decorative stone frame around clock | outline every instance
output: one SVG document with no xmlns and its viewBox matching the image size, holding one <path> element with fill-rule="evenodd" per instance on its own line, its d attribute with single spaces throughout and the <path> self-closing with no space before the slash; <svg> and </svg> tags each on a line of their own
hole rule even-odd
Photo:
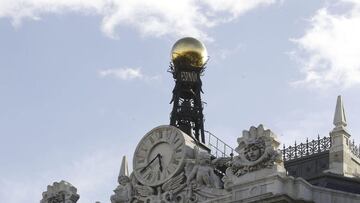
<svg viewBox="0 0 360 203">
<path fill-rule="evenodd" d="M 136 178 L 141 184 L 149 186 L 157 186 L 162 184 L 180 172 L 183 168 L 185 164 L 186 159 L 193 158 L 193 149 L 196 145 L 192 139 L 187 135 L 176 127 L 168 125 L 163 125 L 157 127 L 153 129 L 144 136 L 139 143 L 135 151 L 133 160 L 134 174 Z M 152 158 L 153 150 L 158 150 L 162 151 L 162 156 L 167 156 L 167 161 L 163 165 L 166 174 L 167 167 L 166 169 L 168 163 L 171 168 L 171 172 L 162 179 L 149 181 L 144 179 L 140 174 L 139 170 L 141 171 L 139 163 L 140 163 L 139 159 L 143 159 L 145 163 L 149 163 Z M 163 146 L 161 150 L 156 148 L 162 145 L 166 145 L 166 147 Z"/>
</svg>

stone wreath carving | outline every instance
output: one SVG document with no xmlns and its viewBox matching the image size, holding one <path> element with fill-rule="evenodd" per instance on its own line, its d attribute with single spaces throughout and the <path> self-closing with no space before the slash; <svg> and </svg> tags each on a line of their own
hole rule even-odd
<svg viewBox="0 0 360 203">
<path fill-rule="evenodd" d="M 279 143 L 276 139 L 275 135 L 270 129 L 265 130 L 262 124 L 257 127 L 252 126 L 249 131 L 245 130 L 243 132 L 243 136 L 238 139 L 238 147 L 234 150 L 239 153 L 236 157 L 235 155 L 232 160 L 228 163 L 228 167 L 226 171 L 226 176 L 234 176 L 234 175 L 238 177 L 250 172 L 265 168 L 269 168 L 278 163 L 282 163 L 282 158 L 280 150 L 278 150 Z"/>
</svg>

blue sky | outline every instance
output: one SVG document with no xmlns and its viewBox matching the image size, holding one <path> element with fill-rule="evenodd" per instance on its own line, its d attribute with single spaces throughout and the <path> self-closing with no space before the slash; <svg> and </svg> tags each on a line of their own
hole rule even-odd
<svg viewBox="0 0 360 203">
<path fill-rule="evenodd" d="M 327 135 L 333 127 L 332 122 L 337 95 L 343 95 L 349 130 L 355 140 L 360 144 L 360 129 L 357 124 L 360 120 L 360 3 L 356 0 L 320 0 L 316 1 L 274 0 L 209 0 L 205 1 L 127 0 L 59 0 L 0 0 L 0 175 L 0 201 L 10 203 L 39 202 L 48 184 L 64 179 L 77 187 L 81 197 L 79 203 L 100 201 L 106 203 L 115 187 L 122 156 L 126 155 L 131 163 L 133 150 L 143 135 L 156 126 L 169 123 L 171 93 L 174 83 L 167 70 L 170 60 L 170 49 L 177 39 L 186 36 L 193 36 L 203 41 L 207 48 L 210 58 L 203 80 L 205 108 L 205 128 L 224 140 L 231 146 L 236 146 L 236 140 L 244 129 L 261 123 L 275 132 L 283 143 L 288 144 Z"/>
</svg>

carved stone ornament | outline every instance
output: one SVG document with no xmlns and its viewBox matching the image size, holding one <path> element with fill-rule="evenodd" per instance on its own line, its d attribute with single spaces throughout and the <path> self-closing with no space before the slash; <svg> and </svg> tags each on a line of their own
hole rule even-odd
<svg viewBox="0 0 360 203">
<path fill-rule="evenodd" d="M 133 195 L 133 189 L 132 185 L 131 180 L 128 174 L 128 165 L 127 160 L 125 155 L 122 160 L 122 162 L 119 175 L 118 177 L 118 181 L 119 185 L 117 187 L 114 191 L 115 194 L 110 197 L 112 203 L 122 203 L 131 202 Z"/>
<path fill-rule="evenodd" d="M 227 195 L 227 192 L 223 189 L 223 184 L 218 174 L 215 173 L 215 168 L 210 155 L 208 152 L 201 151 L 197 148 L 194 149 L 196 159 L 192 161 L 190 160 L 186 163 L 185 170 L 187 187 L 186 188 L 186 192 L 182 194 L 186 200 L 185 202 L 198 202 L 220 197 Z"/>
<path fill-rule="evenodd" d="M 49 185 L 47 188 L 47 191 L 43 192 L 42 197 L 43 195 L 42 201 L 41 199 L 40 203 L 76 203 L 80 197 L 77 193 L 77 189 L 69 183 L 63 180 L 59 182 L 54 182 L 53 185 Z"/>
<path fill-rule="evenodd" d="M 131 176 L 134 193 L 133 202 L 146 203 L 158 202 L 161 203 L 191 203 L 200 202 L 221 197 L 229 194 L 226 190 L 222 189 L 223 185 L 218 175 L 214 171 L 215 169 L 211 161 L 210 153 L 199 150 L 199 148 L 195 147 L 194 152 L 195 159 L 188 159 L 184 167 L 179 174 L 174 176 L 163 184 L 156 187 L 145 185 L 138 181 L 135 176 Z"/>
<path fill-rule="evenodd" d="M 143 137 L 135 151 L 133 162 L 134 171 L 128 176 L 127 162 L 125 156 L 123 159 L 118 180 L 119 184 L 110 199 L 112 203 L 128 203 L 132 202 L 143 203 L 194 203 L 223 197 L 225 195 L 229 195 L 227 191 L 223 189 L 223 184 L 218 173 L 215 170 L 215 166 L 211 159 L 211 154 L 199 146 L 187 135 L 180 130 L 172 126 L 159 126 L 152 130 Z"/>
<path fill-rule="evenodd" d="M 132 198 L 133 192 L 132 185 L 129 177 L 127 176 L 119 176 L 118 180 L 119 184 L 115 190 L 114 191 L 115 194 L 111 196 L 111 202 L 114 203 L 121 203 L 130 202 Z"/>
<path fill-rule="evenodd" d="M 226 183 L 230 181 L 234 177 L 239 177 L 245 174 L 262 169 L 267 168 L 272 168 L 276 164 L 283 164 L 281 152 L 278 148 L 280 143 L 277 141 L 276 136 L 272 131 L 268 129 L 264 129 L 263 125 L 260 124 L 257 128 L 252 126 L 249 131 L 245 130 L 243 132 L 243 136 L 238 139 L 238 147 L 234 150 L 239 153 L 236 157 L 235 155 L 232 160 L 228 163 L 228 167 L 226 171 L 226 176 L 224 176 L 223 181 Z"/>
</svg>

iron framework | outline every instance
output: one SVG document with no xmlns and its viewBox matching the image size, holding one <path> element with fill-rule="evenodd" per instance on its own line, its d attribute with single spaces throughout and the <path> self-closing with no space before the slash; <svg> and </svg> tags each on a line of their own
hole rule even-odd
<svg viewBox="0 0 360 203">
<path fill-rule="evenodd" d="M 184 61 L 178 60 L 170 64 L 170 68 L 168 72 L 172 73 L 173 77 L 175 81 L 175 86 L 173 90 L 173 94 L 172 99 L 170 103 L 173 103 L 173 108 L 170 117 L 170 125 L 177 127 L 200 143 L 205 144 L 204 122 L 203 109 L 203 103 L 201 99 L 202 87 L 201 76 L 205 68 L 205 64 L 203 67 L 194 67 L 190 65 Z"/>
</svg>

